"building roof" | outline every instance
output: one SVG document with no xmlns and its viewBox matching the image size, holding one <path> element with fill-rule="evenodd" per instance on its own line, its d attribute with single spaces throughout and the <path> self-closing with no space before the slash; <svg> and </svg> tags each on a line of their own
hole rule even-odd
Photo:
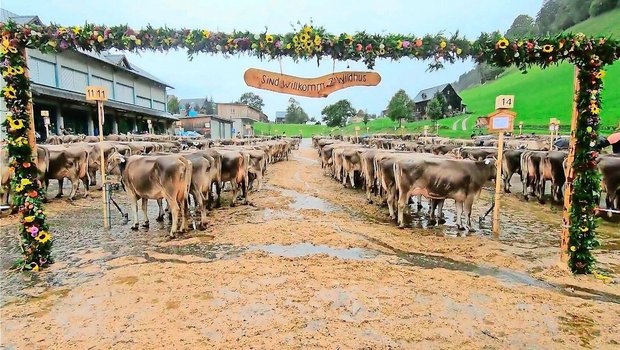
<svg viewBox="0 0 620 350">
<path fill-rule="evenodd" d="M 422 90 L 417 94 L 413 100 L 414 103 L 418 103 L 431 100 L 435 95 L 435 94 L 444 90 L 449 84 L 444 84 L 433 87 Z"/>
<path fill-rule="evenodd" d="M 204 105 L 206 98 L 190 98 L 188 99 L 179 99 L 179 105 L 180 107 L 184 107 L 186 104 L 190 104 L 190 106 L 195 105 L 199 107 L 201 107 Z"/>
<path fill-rule="evenodd" d="M 225 123 L 229 123 L 232 124 L 233 122 L 230 118 L 221 117 L 217 115 L 213 115 L 201 114 L 200 113 L 195 116 L 186 116 L 179 114 L 175 114 L 174 116 L 180 120 L 192 119 L 203 118 L 208 118 L 220 121 Z"/>
<path fill-rule="evenodd" d="M 105 51 L 100 53 L 88 51 L 78 50 L 79 53 L 86 55 L 103 62 L 116 66 L 116 67 L 168 87 L 172 87 L 172 86 L 151 74 L 133 64 L 131 65 L 124 54 L 115 54 Z M 32 24 L 41 25 L 43 24 L 38 16 L 20 16 L 7 10 L 0 8 L 0 22 L 5 22 L 11 19 L 20 24 Z"/>
<path fill-rule="evenodd" d="M 80 50 L 79 52 L 93 58 L 115 66 L 130 73 L 135 74 L 147 79 L 158 83 L 167 87 L 172 87 L 171 85 L 158 78 L 142 69 L 132 63 L 130 64 L 125 55 L 121 54 L 115 54 L 105 51 L 100 53 L 88 51 L 84 51 Z"/>
<path fill-rule="evenodd" d="M 20 16 L 10 11 L 0 8 L 0 22 L 6 22 L 11 19 L 18 24 L 23 25 L 28 24 L 32 24 L 43 25 L 42 21 L 40 20 L 38 16 L 31 15 L 27 16 Z"/>
<path fill-rule="evenodd" d="M 85 101 L 84 93 L 79 93 L 34 83 L 30 86 L 34 96 L 41 95 L 50 96 L 62 99 L 81 102 L 87 104 Z M 178 120 L 178 118 L 167 112 L 126 103 L 112 100 L 108 100 L 103 104 L 107 107 L 116 108 L 114 109 L 128 111 L 140 114 L 141 115 L 152 116 L 172 120 Z"/>
</svg>

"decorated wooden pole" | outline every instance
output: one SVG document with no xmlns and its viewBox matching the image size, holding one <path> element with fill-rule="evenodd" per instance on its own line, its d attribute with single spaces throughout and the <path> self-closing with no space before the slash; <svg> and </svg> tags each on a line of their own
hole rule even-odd
<svg viewBox="0 0 620 350">
<path fill-rule="evenodd" d="M 500 205 L 502 170 L 504 139 L 504 132 L 512 132 L 514 128 L 514 118 L 516 117 L 516 113 L 508 110 L 514 107 L 514 96 L 510 95 L 501 95 L 496 98 L 496 111 L 492 113 L 488 116 L 488 132 L 499 132 L 498 141 L 498 150 L 496 166 L 495 191 L 492 230 L 495 237 L 499 237 L 500 229 L 499 214 L 500 216 Z"/>
<path fill-rule="evenodd" d="M 563 215 L 562 219 L 561 240 L 561 247 L 560 245 L 561 254 L 560 258 L 562 262 L 567 262 L 569 258 L 568 250 L 569 252 L 570 220 L 570 211 L 572 202 L 573 186 L 573 181 L 575 174 L 573 166 L 576 150 L 576 137 L 578 116 L 579 114 L 577 100 L 578 102 L 578 93 L 580 90 L 580 84 L 578 78 L 579 72 L 579 68 L 575 66 L 573 83 L 574 85 L 573 108 L 571 117 L 570 130 L 569 152 L 566 161 L 565 168 L 567 172 L 564 193 Z"/>
<path fill-rule="evenodd" d="M 105 159 L 103 143 L 103 135 L 104 113 L 103 102 L 107 100 L 107 91 L 105 87 L 93 86 L 88 86 L 86 89 L 86 101 L 96 101 L 98 114 L 99 139 L 100 157 L 100 167 L 103 196 L 102 194 L 103 207 L 104 229 L 110 229 L 110 224 L 107 196 L 107 184 L 105 168 L 106 163 Z"/>
</svg>

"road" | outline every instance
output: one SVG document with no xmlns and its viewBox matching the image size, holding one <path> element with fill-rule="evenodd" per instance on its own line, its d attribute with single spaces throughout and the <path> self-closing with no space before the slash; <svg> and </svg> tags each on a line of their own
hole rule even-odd
<svg viewBox="0 0 620 350">
<path fill-rule="evenodd" d="M 173 240 L 166 239 L 168 224 L 157 224 L 151 219 L 151 231 L 132 232 L 116 212 L 110 232 L 100 229 L 99 194 L 75 201 L 55 200 L 48 207 L 54 234 L 56 263 L 48 270 L 35 277 L 5 270 L 17 255 L 14 236 L 15 217 L 0 219 L 2 274 L 2 345 L 8 348 L 118 349 L 137 348 L 416 348 L 554 348 L 559 346 L 613 348 L 620 342 L 620 289 L 617 284 L 606 284 L 590 276 L 576 278 L 558 266 L 559 214 L 557 208 L 522 202 L 512 195 L 503 201 L 502 234 L 498 240 L 489 235 L 489 221 L 474 225 L 478 232 L 465 235 L 454 227 L 452 202 L 447 205 L 448 222 L 442 226 L 430 226 L 421 214 L 415 214 L 408 229 L 399 229 L 387 219 L 386 208 L 367 204 L 361 191 L 347 188 L 323 175 L 315 150 L 302 146 L 289 161 L 268 166 L 266 189 L 250 194 L 251 205 L 220 208 L 209 213 L 210 225 L 206 231 L 193 231 Z M 617 279 L 620 275 L 620 238 L 615 227 L 601 227 L 602 248 L 595 252 L 601 269 Z M 488 208 L 488 195 L 484 192 L 475 206 L 475 217 Z M 129 209 L 123 193 L 114 193 L 124 210 Z M 153 215 L 157 207 L 152 203 L 149 208 Z"/>
</svg>

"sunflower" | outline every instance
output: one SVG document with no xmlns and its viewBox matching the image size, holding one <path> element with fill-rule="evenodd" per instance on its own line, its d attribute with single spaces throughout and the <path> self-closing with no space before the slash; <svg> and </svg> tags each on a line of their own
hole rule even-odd
<svg viewBox="0 0 620 350">
<path fill-rule="evenodd" d="M 10 128 L 16 130 L 22 129 L 24 126 L 23 121 L 19 119 L 13 120 L 12 117 L 9 121 Z"/>
<path fill-rule="evenodd" d="M 26 186 L 32 184 L 32 183 L 29 179 L 25 178 L 23 178 L 20 183 L 22 184 L 20 185 Z"/>
<path fill-rule="evenodd" d="M 31 215 L 32 216 L 28 216 L 24 218 L 24 221 L 28 223 L 33 222 L 35 220 L 35 216 Z"/>
<path fill-rule="evenodd" d="M 574 252 L 576 251 L 576 247 L 575 246 L 571 246 L 570 249 L 573 253 Z"/>
<path fill-rule="evenodd" d="M 33 271 L 37 272 L 39 271 L 39 267 L 37 263 L 35 262 L 30 262 L 32 263 L 28 264 L 29 269 Z"/>
<path fill-rule="evenodd" d="M 307 48 L 307 49 L 312 47 L 313 43 L 310 41 L 304 41 L 303 43 L 305 48 Z"/>
<path fill-rule="evenodd" d="M 51 238 L 51 234 L 43 230 L 41 231 L 40 231 L 37 237 L 34 238 L 38 241 L 38 242 L 43 244 L 50 240 Z"/>
<path fill-rule="evenodd" d="M 310 26 L 305 26 L 303 30 L 304 33 L 307 34 L 311 33 L 312 31 L 312 27 Z"/>
<path fill-rule="evenodd" d="M 551 45 L 548 44 L 543 46 L 543 52 L 547 53 L 551 53 L 554 49 L 554 47 L 555 46 Z"/>
<path fill-rule="evenodd" d="M 401 40 L 398 40 L 396 44 L 396 48 L 399 49 L 400 49 L 404 46 L 403 45 Z"/>
<path fill-rule="evenodd" d="M 210 32 L 209 30 L 204 30 L 203 29 L 202 34 L 204 38 L 209 38 L 211 33 Z"/>
<path fill-rule="evenodd" d="M 345 45 L 351 45 L 353 41 L 353 37 L 351 35 L 347 35 L 344 41 Z"/>
<path fill-rule="evenodd" d="M 300 40 L 302 43 L 306 43 L 309 39 L 310 38 L 309 35 L 304 33 L 300 36 Z"/>
<path fill-rule="evenodd" d="M 287 43 L 286 45 L 286 49 L 291 49 L 291 47 L 292 47 L 290 43 Z"/>
<path fill-rule="evenodd" d="M 16 184 L 15 191 L 20 192 L 24 190 L 24 186 L 18 184 L 17 186 Z"/>
<path fill-rule="evenodd" d="M 292 39 L 294 44 L 297 44 L 299 41 L 299 37 L 296 35 L 292 37 L 294 38 Z"/>
<path fill-rule="evenodd" d="M 14 73 L 18 75 L 23 74 L 25 72 L 23 67 L 19 66 L 15 68 L 14 69 Z"/>
<path fill-rule="evenodd" d="M 442 49 L 446 48 L 447 44 L 445 41 L 441 41 L 440 45 L 440 49 L 441 47 Z"/>
<path fill-rule="evenodd" d="M 601 79 L 603 79 L 606 75 L 606 71 L 602 70 L 601 70 L 596 74 L 596 78 Z"/>
<path fill-rule="evenodd" d="M 268 43 L 272 43 L 274 40 L 273 36 L 269 34 L 266 34 L 265 37 L 265 41 Z"/>
<path fill-rule="evenodd" d="M 505 38 L 501 38 L 497 43 L 497 47 L 501 49 L 504 49 L 508 47 L 509 43 L 509 41 Z"/>
<path fill-rule="evenodd" d="M 97 42 L 100 43 L 101 43 L 105 40 L 104 39 L 100 34 L 97 38 Z"/>
<path fill-rule="evenodd" d="M 320 36 L 316 35 L 314 39 L 314 44 L 318 46 L 319 45 L 320 45 L 322 40 Z"/>
<path fill-rule="evenodd" d="M 81 28 L 77 26 L 74 26 L 72 29 L 73 33 L 75 34 L 79 34 L 81 32 Z"/>
<path fill-rule="evenodd" d="M 590 107 L 590 112 L 595 115 L 598 115 L 600 112 L 600 108 L 598 106 L 594 105 L 593 105 L 591 106 Z"/>
<path fill-rule="evenodd" d="M 3 88 L 3 93 L 6 99 L 15 99 L 16 97 L 16 91 L 14 87 L 10 86 L 7 86 Z"/>
<path fill-rule="evenodd" d="M 380 48 L 379 51 L 379 55 L 384 55 L 386 52 L 384 48 Z"/>
</svg>

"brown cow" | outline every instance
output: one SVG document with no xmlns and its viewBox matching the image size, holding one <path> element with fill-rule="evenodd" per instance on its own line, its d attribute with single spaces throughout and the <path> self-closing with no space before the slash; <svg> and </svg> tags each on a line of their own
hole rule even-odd
<svg viewBox="0 0 620 350">
<path fill-rule="evenodd" d="M 430 199 L 439 200 L 450 198 L 455 200 L 456 204 L 457 228 L 471 231 L 471 212 L 474 199 L 478 196 L 483 186 L 495 173 L 495 161 L 491 159 L 480 161 L 445 159 L 411 158 L 396 161 L 394 165 L 395 182 L 399 196 L 398 201 L 398 222 L 400 227 L 404 227 L 404 212 L 411 196 L 420 194 Z M 465 223 L 463 226 L 462 217 L 463 213 L 465 217 Z M 431 220 L 435 216 L 431 212 Z M 443 216 L 440 211 L 439 217 Z"/>
<path fill-rule="evenodd" d="M 524 199 L 528 200 L 530 194 L 537 195 L 540 188 L 540 179 L 542 159 L 546 155 L 547 151 L 524 151 L 521 156 L 521 170 L 523 186 L 523 191 Z"/>
<path fill-rule="evenodd" d="M 502 176 L 504 184 L 504 190 L 506 193 L 510 193 L 510 183 L 511 179 L 514 174 L 518 174 L 522 177 L 521 168 L 521 156 L 525 151 L 521 149 L 517 149 L 513 150 L 508 150 L 503 153 L 502 166 Z"/>
<path fill-rule="evenodd" d="M 602 175 L 601 184 L 602 189 L 606 194 L 605 200 L 607 209 L 617 210 L 620 209 L 620 156 L 616 155 L 606 155 L 600 157 L 598 160 L 598 168 Z M 609 213 L 610 217 L 611 213 Z"/>
<path fill-rule="evenodd" d="M 559 202 L 562 200 L 562 188 L 566 180 L 564 166 L 564 162 L 568 155 L 567 151 L 549 151 L 541 158 L 539 181 L 540 188 L 538 192 L 539 203 L 544 203 L 544 196 L 547 179 L 551 181 L 551 190 L 552 200 Z"/>
<path fill-rule="evenodd" d="M 222 155 L 222 162 L 221 175 L 222 187 L 226 182 L 230 182 L 232 188 L 233 196 L 231 206 L 235 207 L 239 194 L 239 190 L 241 190 L 245 201 L 247 204 L 247 191 L 249 184 L 248 172 L 249 162 L 249 154 L 243 154 L 239 151 L 229 150 L 216 150 Z M 221 204 L 221 196 L 218 195 L 217 204 L 218 208 Z"/>
<path fill-rule="evenodd" d="M 172 213 L 172 224 L 170 234 L 171 238 L 176 233 L 181 231 L 188 226 L 188 218 L 185 212 L 187 197 L 191 185 L 192 163 L 181 155 L 141 156 L 137 155 L 126 157 L 114 152 L 110 157 L 110 161 L 108 165 L 108 172 L 117 167 L 120 171 L 123 183 L 134 212 L 134 223 L 131 228 L 137 231 L 139 224 L 137 200 L 142 199 L 142 209 L 145 220 L 143 226 L 148 228 L 149 222 L 147 211 L 148 199 L 160 200 L 165 198 Z M 179 221 L 182 221 L 179 229 Z M 162 215 L 160 206 L 160 216 Z"/>
<path fill-rule="evenodd" d="M 44 181 L 46 193 L 50 179 L 54 179 L 58 180 L 59 186 L 59 191 L 55 198 L 61 198 L 63 194 L 63 183 L 66 176 L 72 182 L 72 190 L 68 198 L 73 200 L 77 192 L 80 180 L 84 183 L 85 189 L 84 197 L 87 197 L 89 188 L 88 170 L 89 154 L 82 146 L 73 146 L 65 147 L 62 145 L 39 145 L 39 147 L 47 150 L 49 155 L 49 169 Z"/>
</svg>

